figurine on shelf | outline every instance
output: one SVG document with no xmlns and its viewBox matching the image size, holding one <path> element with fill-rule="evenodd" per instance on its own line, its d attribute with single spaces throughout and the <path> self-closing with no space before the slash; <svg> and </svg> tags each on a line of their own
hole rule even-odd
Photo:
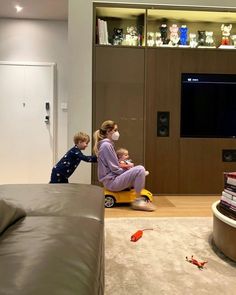
<svg viewBox="0 0 236 295">
<path fill-rule="evenodd" d="M 142 46 L 143 42 L 143 33 L 144 29 L 143 25 L 139 24 L 137 26 L 137 30 L 138 42 L 138 46 Z"/>
<path fill-rule="evenodd" d="M 180 44 L 183 45 L 187 45 L 188 33 L 188 29 L 186 25 L 182 25 L 179 30 L 180 30 Z"/>
<path fill-rule="evenodd" d="M 114 28 L 113 31 L 113 45 L 122 45 L 122 42 L 124 38 L 123 37 L 123 29 L 121 28 Z"/>
<path fill-rule="evenodd" d="M 138 34 L 138 46 L 142 46 L 142 34 Z"/>
<path fill-rule="evenodd" d="M 164 44 L 168 44 L 167 33 L 168 29 L 166 24 L 161 24 L 160 29 L 159 27 L 161 35 L 161 39 L 163 43 Z"/>
<path fill-rule="evenodd" d="M 156 32 L 155 35 L 155 44 L 157 47 L 162 45 L 163 43 L 162 39 L 161 38 L 161 33 L 160 32 Z"/>
<path fill-rule="evenodd" d="M 190 33 L 189 36 L 189 40 L 190 38 L 189 44 L 191 48 L 196 48 L 198 44 L 197 40 L 196 35 L 195 33 Z"/>
<path fill-rule="evenodd" d="M 152 32 L 148 32 L 147 35 L 147 46 L 154 46 L 155 41 L 154 40 L 154 33 Z"/>
<path fill-rule="evenodd" d="M 233 42 L 234 47 L 236 48 L 236 35 L 232 35 L 231 38 Z"/>
<path fill-rule="evenodd" d="M 211 31 L 206 31 L 205 33 L 206 37 L 205 42 L 206 46 L 213 47 L 214 47 L 215 43 L 214 45 L 213 32 Z"/>
<path fill-rule="evenodd" d="M 170 31 L 170 40 L 169 44 L 172 46 L 177 46 L 180 39 L 178 34 L 179 26 L 178 28 L 177 24 L 172 24 L 169 29 Z"/>
<path fill-rule="evenodd" d="M 205 31 L 199 30 L 198 33 L 198 46 L 205 46 L 206 35 Z"/>
<path fill-rule="evenodd" d="M 221 45 L 230 45 L 230 32 L 232 28 L 232 24 L 222 24 L 221 26 L 222 36 Z"/>
<path fill-rule="evenodd" d="M 137 28 L 134 26 L 129 26 L 131 27 L 127 27 L 127 32 L 128 34 L 126 35 L 126 39 L 128 43 L 127 45 L 133 46 L 137 46 L 138 44 L 138 37 Z"/>
</svg>

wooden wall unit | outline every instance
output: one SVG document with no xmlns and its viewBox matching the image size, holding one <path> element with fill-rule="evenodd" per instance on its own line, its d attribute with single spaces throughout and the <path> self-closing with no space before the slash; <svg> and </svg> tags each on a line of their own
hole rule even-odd
<svg viewBox="0 0 236 295">
<path fill-rule="evenodd" d="M 236 65 L 236 52 L 227 50 L 197 49 L 186 49 L 148 48 L 146 56 L 147 67 L 146 86 L 146 140 L 145 145 L 146 149 L 145 158 L 146 168 L 151 171 L 150 175 L 147 179 L 147 185 L 151 190 L 159 193 L 202 194 L 220 193 L 223 187 L 223 171 L 236 171 L 236 163 L 230 163 L 222 162 L 222 149 L 236 149 L 236 144 L 235 139 L 195 138 L 180 138 L 180 106 L 181 84 L 181 73 L 235 73 Z M 157 137 L 156 133 L 157 111 L 170 111 L 170 137 Z"/>
<path fill-rule="evenodd" d="M 118 123 L 121 135 L 118 145 L 129 148 L 131 158 L 138 164 L 144 164 L 150 174 L 147 178 L 146 187 L 154 193 L 161 194 L 220 194 L 223 188 L 223 171 L 236 171 L 236 162 L 227 163 L 222 161 L 222 149 L 236 149 L 235 139 L 197 138 L 180 138 L 181 73 L 219 73 L 236 74 L 236 50 L 213 49 L 205 48 L 148 47 L 145 42 L 140 46 L 123 46 L 99 45 L 94 42 L 93 63 L 93 130 L 97 130 L 104 120 L 111 119 Z M 157 137 L 157 114 L 160 110 L 170 112 L 170 132 L 169 137 Z M 151 18 L 148 26 L 149 30 L 159 21 Z M 93 168 L 93 183 L 97 183 L 96 168 Z M 221 20 L 211 27 L 217 28 Z M 201 24 L 208 25 L 203 20 Z M 183 20 L 180 16 L 179 23 Z"/>
</svg>

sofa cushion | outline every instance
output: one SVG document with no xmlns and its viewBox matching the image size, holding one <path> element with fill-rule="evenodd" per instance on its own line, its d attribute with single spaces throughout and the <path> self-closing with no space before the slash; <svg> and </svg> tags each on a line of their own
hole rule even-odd
<svg viewBox="0 0 236 295">
<path fill-rule="evenodd" d="M 99 186 L 84 184 L 12 184 L 8 185 L 0 185 L 0 197 L 8 201 L 10 201 L 22 207 L 26 210 L 28 216 L 75 216 L 86 217 L 103 222 L 104 216 L 104 200 L 103 189 Z"/>
<path fill-rule="evenodd" d="M 26 215 L 26 213 L 22 208 L 18 207 L 15 205 L 2 199 L 0 199 L 0 234 L 4 231 L 10 226 L 18 220 Z"/>
<path fill-rule="evenodd" d="M 27 216 L 21 223 L 17 223 L 10 227 L 0 238 L 0 269 L 1 279 L 0 294 L 15 295 L 93 295 L 103 294 L 103 272 L 104 268 L 103 261 L 104 254 L 103 243 L 103 224 L 93 219 L 81 217 L 45 216 L 41 217 L 35 216 Z"/>
</svg>

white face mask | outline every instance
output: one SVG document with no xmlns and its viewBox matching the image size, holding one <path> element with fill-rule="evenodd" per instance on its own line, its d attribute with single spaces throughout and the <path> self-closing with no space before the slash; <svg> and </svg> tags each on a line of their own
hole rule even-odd
<svg viewBox="0 0 236 295">
<path fill-rule="evenodd" d="M 113 133 L 111 137 L 113 139 L 111 140 L 117 141 L 118 140 L 120 135 L 118 131 L 117 131 Z"/>
</svg>

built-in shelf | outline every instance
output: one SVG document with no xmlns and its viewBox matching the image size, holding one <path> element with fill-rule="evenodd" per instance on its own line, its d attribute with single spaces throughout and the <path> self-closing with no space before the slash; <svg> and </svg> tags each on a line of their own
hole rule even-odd
<svg viewBox="0 0 236 295">
<path fill-rule="evenodd" d="M 211 11 L 206 8 L 198 9 L 179 7 L 150 6 L 132 5 L 121 6 L 96 3 L 94 6 L 95 19 L 94 43 L 98 45 L 131 46 L 164 47 L 205 48 L 235 49 L 236 45 L 236 11 L 230 11 L 226 9 L 224 11 L 214 10 Z M 222 28 L 222 24 L 225 28 L 231 24 L 231 28 L 228 33 L 223 33 Z"/>
</svg>

